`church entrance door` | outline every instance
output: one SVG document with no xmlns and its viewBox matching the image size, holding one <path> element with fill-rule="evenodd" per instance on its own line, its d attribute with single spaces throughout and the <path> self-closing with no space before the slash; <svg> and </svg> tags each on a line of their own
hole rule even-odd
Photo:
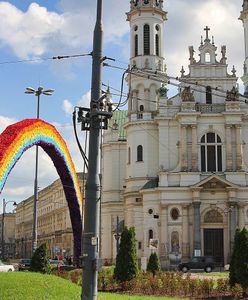
<svg viewBox="0 0 248 300">
<path fill-rule="evenodd" d="M 212 256 L 216 259 L 214 260 L 219 264 L 223 265 L 224 261 L 224 244 L 223 233 L 223 229 L 204 229 L 204 255 L 207 256 Z"/>
</svg>

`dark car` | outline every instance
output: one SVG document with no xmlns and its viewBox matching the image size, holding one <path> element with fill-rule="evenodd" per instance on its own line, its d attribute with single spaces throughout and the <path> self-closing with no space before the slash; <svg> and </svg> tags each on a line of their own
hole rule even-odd
<svg viewBox="0 0 248 300">
<path fill-rule="evenodd" d="M 186 272 L 190 270 L 205 270 L 205 272 L 210 272 L 214 269 L 215 265 L 215 262 L 213 257 L 209 256 L 196 256 L 198 257 L 193 257 L 190 261 L 182 263 L 179 264 L 178 267 L 179 270 L 185 273 Z"/>
<path fill-rule="evenodd" d="M 21 259 L 18 265 L 18 270 L 21 271 L 29 270 L 31 265 L 31 259 Z"/>
</svg>

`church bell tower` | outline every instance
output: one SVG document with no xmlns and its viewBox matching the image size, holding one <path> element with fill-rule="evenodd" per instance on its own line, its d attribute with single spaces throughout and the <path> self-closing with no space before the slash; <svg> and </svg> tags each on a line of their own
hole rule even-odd
<svg viewBox="0 0 248 300">
<path fill-rule="evenodd" d="M 164 40 L 164 21 L 165 23 L 167 13 L 163 9 L 163 0 L 130 0 L 130 10 L 127 14 L 127 19 L 130 24 L 130 38 L 131 42 L 130 57 L 130 67 L 133 71 L 138 70 L 145 73 L 154 72 L 164 73 L 165 71 L 163 38 Z M 133 75 L 129 75 L 128 79 L 130 92 L 129 105 L 128 109 L 130 114 L 138 114 L 138 116 L 142 116 L 143 112 L 148 114 L 157 110 L 157 92 L 161 85 L 160 83 L 150 79 Z"/>
</svg>

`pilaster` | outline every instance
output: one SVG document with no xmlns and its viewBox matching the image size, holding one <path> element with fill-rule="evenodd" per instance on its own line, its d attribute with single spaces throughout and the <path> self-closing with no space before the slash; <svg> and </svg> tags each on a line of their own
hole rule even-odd
<svg viewBox="0 0 248 300">
<path fill-rule="evenodd" d="M 192 171 L 197 172 L 198 170 L 198 157 L 197 140 L 197 134 L 196 125 L 191 125 L 192 133 Z"/>
<path fill-rule="evenodd" d="M 237 171 L 241 171 L 242 169 L 242 152 L 241 148 L 242 150 L 241 139 L 241 126 L 239 125 L 237 125 L 235 126 L 236 130 L 236 159 Z"/>
<path fill-rule="evenodd" d="M 226 127 L 226 171 L 231 171 L 233 170 L 232 157 L 232 146 L 231 129 L 231 125 L 227 124 Z"/>
<path fill-rule="evenodd" d="M 181 170 L 183 171 L 187 171 L 187 126 L 185 125 L 181 125 Z"/>
<path fill-rule="evenodd" d="M 182 210 L 182 233 L 183 231 L 182 238 L 182 259 L 186 259 L 190 257 L 190 251 L 189 230 L 189 205 L 183 205 Z"/>
</svg>

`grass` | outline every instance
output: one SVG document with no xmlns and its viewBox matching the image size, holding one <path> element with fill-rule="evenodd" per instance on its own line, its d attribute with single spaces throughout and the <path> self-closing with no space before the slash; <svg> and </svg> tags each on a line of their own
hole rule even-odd
<svg viewBox="0 0 248 300">
<path fill-rule="evenodd" d="M 72 283 L 68 280 L 63 279 L 56 276 L 50 275 L 45 275 L 37 273 L 25 272 L 15 272 L 11 273 L 0 273 L 0 299 L 7 300 L 76 300 L 81 300 L 81 287 L 77 285 Z M 140 300 L 138 299 L 146 300 L 151 300 L 156 299 L 163 300 L 175 299 L 180 299 L 182 298 L 159 297 L 137 296 L 124 295 L 107 293 L 99 293 L 98 300 Z"/>
<path fill-rule="evenodd" d="M 202 276 L 206 277 L 204 276 L 215 277 L 219 277 L 228 278 L 229 276 L 229 272 L 211 272 L 209 273 L 194 273 L 192 274 Z"/>
</svg>

